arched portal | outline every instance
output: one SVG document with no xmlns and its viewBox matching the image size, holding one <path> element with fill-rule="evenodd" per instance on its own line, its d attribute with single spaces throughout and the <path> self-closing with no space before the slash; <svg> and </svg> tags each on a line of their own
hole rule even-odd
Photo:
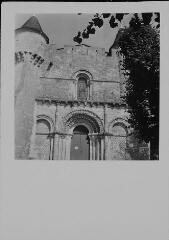
<svg viewBox="0 0 169 240">
<path fill-rule="evenodd" d="M 73 134 L 71 142 L 70 156 L 70 160 L 89 160 L 90 158 L 90 140 L 88 134 L 89 134 L 89 130 L 84 126 L 83 125 L 79 125 L 75 127 L 73 131 Z"/>
<path fill-rule="evenodd" d="M 103 159 L 103 125 L 101 119 L 94 113 L 90 111 L 80 109 L 82 110 L 76 110 L 69 113 L 63 118 L 64 127 L 65 127 L 66 136 L 63 144 L 66 148 L 65 153 L 65 159 L 77 160 L 99 160 Z"/>
</svg>

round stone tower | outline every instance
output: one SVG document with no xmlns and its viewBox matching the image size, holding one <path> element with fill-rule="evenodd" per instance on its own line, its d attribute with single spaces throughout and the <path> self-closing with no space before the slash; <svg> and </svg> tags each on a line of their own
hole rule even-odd
<svg viewBox="0 0 169 240">
<path fill-rule="evenodd" d="M 16 51 L 24 51 L 33 52 L 37 52 L 40 47 L 44 45 L 42 44 L 47 44 L 49 43 L 49 39 L 45 33 L 43 31 L 39 23 L 38 19 L 34 16 L 33 16 L 25 22 L 21 27 L 15 30 L 16 42 Z"/>
<path fill-rule="evenodd" d="M 26 21 L 24 25 L 19 28 L 15 30 L 15 87 L 15 159 L 29 159 L 30 136 L 31 136 L 34 118 L 33 117 L 34 115 L 35 101 L 40 85 L 41 67 L 45 61 L 44 58 L 44 53 L 46 46 L 49 42 L 49 38 L 47 36 L 43 31 L 38 20 L 34 15 Z"/>
</svg>

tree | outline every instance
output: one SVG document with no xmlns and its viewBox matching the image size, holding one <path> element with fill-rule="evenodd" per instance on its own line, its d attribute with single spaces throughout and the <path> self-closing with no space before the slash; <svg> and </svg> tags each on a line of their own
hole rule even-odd
<svg viewBox="0 0 169 240">
<path fill-rule="evenodd" d="M 139 20 L 136 17 L 133 21 L 133 25 L 131 26 L 124 32 L 119 41 L 120 52 L 124 56 L 123 61 L 123 68 L 129 72 L 126 87 L 126 92 L 125 99 L 129 107 L 130 117 L 131 115 L 130 121 L 131 125 L 136 129 L 138 133 L 138 137 L 146 142 L 150 142 L 151 150 L 151 158 L 154 159 L 158 158 L 159 129 L 159 36 L 158 32 L 149 25 L 145 25 Z"/>
<path fill-rule="evenodd" d="M 125 16 L 127 15 L 132 18 L 133 16 L 134 18 L 138 15 L 137 14 L 123 13 L 118 13 L 114 14 L 108 13 L 104 13 L 100 14 L 96 13 L 91 20 L 88 25 L 83 31 L 79 31 L 75 37 L 72 39 L 79 44 L 81 44 L 83 40 L 89 38 L 90 34 L 95 34 L 97 28 L 100 28 L 104 26 L 105 19 L 107 19 L 109 20 L 109 24 L 111 28 L 116 28 L 120 26 Z M 142 19 L 142 23 L 145 25 L 149 25 L 153 17 L 153 13 L 142 13 L 140 16 Z M 156 23 L 156 28 L 159 28 L 160 26 L 160 14 L 158 13 L 154 13 L 157 16 L 153 19 Z M 132 19 L 130 22 L 130 26 L 132 23 Z"/>
<path fill-rule="evenodd" d="M 159 13 L 155 13 L 156 28 L 153 28 L 150 24 L 153 14 L 151 13 L 142 13 L 140 18 L 137 13 L 132 15 L 128 28 L 124 28 L 119 31 L 118 42 L 118 46 L 120 53 L 123 57 L 122 64 L 127 77 L 126 86 L 126 93 L 124 97 L 129 109 L 131 126 L 135 128 L 138 138 L 146 142 L 150 142 L 151 154 L 151 159 L 158 159 L 159 130 L 159 30 L 159 26 L 160 18 Z M 125 14 L 117 14 L 113 15 L 109 14 L 104 14 L 100 15 L 96 14 L 93 18 L 89 28 L 87 28 L 85 32 L 87 37 L 91 34 L 91 28 L 104 26 L 104 18 L 109 18 L 109 23 L 112 28 L 118 27 Z M 75 39 L 81 42 L 83 35 L 80 31 Z M 109 55 L 112 54 L 110 50 Z M 92 30 L 93 34 L 94 30 Z"/>
</svg>

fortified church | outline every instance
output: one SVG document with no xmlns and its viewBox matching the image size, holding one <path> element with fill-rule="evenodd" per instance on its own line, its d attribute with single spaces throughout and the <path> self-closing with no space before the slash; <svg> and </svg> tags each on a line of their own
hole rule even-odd
<svg viewBox="0 0 169 240">
<path fill-rule="evenodd" d="M 111 49 L 111 56 L 108 56 L 104 49 L 83 45 L 68 46 L 58 49 L 55 44 L 49 44 L 48 36 L 44 33 L 39 23 L 37 18 L 33 16 L 20 28 L 15 30 L 15 39 L 16 43 L 15 48 L 15 159 L 22 159 L 59 160 L 118 160 L 149 159 L 149 149 L 146 144 L 142 143 L 134 137 L 134 132 L 129 125 L 126 105 L 122 100 L 125 87 L 125 79 L 120 64 L 120 58 L 116 44 Z"/>
</svg>

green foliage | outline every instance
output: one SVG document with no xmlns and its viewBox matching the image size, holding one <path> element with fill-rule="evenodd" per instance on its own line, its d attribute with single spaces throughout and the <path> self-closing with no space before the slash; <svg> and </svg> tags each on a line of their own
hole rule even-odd
<svg viewBox="0 0 169 240">
<path fill-rule="evenodd" d="M 121 53 L 124 56 L 123 61 L 123 66 L 125 70 L 129 72 L 128 77 L 126 88 L 126 93 L 125 100 L 129 106 L 129 110 L 131 117 L 130 122 L 138 132 L 139 138 L 147 142 L 153 142 L 152 152 L 158 154 L 159 126 L 159 56 L 159 35 L 156 30 L 149 25 L 145 26 L 141 21 L 137 26 L 137 28 L 131 26 L 124 32 L 119 41 L 119 45 Z M 139 21 L 136 18 L 135 21 Z"/>
<path fill-rule="evenodd" d="M 99 28 L 103 26 L 103 19 L 100 18 L 100 17 L 96 17 L 92 19 L 92 20 L 94 24 L 94 26 L 99 27 Z"/>
<path fill-rule="evenodd" d="M 107 18 L 110 17 L 111 14 L 109 13 L 104 13 L 102 14 L 103 18 Z"/>
<path fill-rule="evenodd" d="M 109 23 L 111 28 L 114 28 L 118 26 L 118 22 L 117 24 L 116 20 L 114 16 L 111 16 Z"/>
<path fill-rule="evenodd" d="M 142 13 L 142 17 L 144 25 L 149 25 L 150 22 L 152 17 L 152 13 Z"/>
<path fill-rule="evenodd" d="M 74 41 L 80 44 L 82 42 L 81 33 L 82 32 L 78 32 L 78 33 L 73 39 Z"/>
<path fill-rule="evenodd" d="M 72 39 L 79 44 L 81 44 L 83 40 L 84 39 L 89 38 L 90 34 L 95 34 L 97 28 L 100 28 L 104 26 L 104 23 L 105 19 L 109 19 L 109 24 L 111 28 L 117 28 L 122 21 L 125 15 L 132 15 L 133 17 L 130 22 L 130 27 L 134 27 L 134 24 L 136 24 L 136 28 L 138 23 L 139 25 L 139 21 L 135 21 L 135 19 L 139 19 L 137 13 L 133 14 L 127 13 L 118 13 L 114 14 L 110 13 L 104 13 L 100 14 L 96 13 L 87 27 L 82 32 L 78 32 L 78 34 Z M 149 25 L 152 19 L 153 15 L 152 13 L 143 13 L 141 14 L 142 20 L 142 24 L 147 25 Z M 160 18 L 160 14 L 158 13 L 154 13 L 156 14 L 156 18 L 154 20 L 159 24 L 155 27 L 159 28 Z"/>
</svg>

